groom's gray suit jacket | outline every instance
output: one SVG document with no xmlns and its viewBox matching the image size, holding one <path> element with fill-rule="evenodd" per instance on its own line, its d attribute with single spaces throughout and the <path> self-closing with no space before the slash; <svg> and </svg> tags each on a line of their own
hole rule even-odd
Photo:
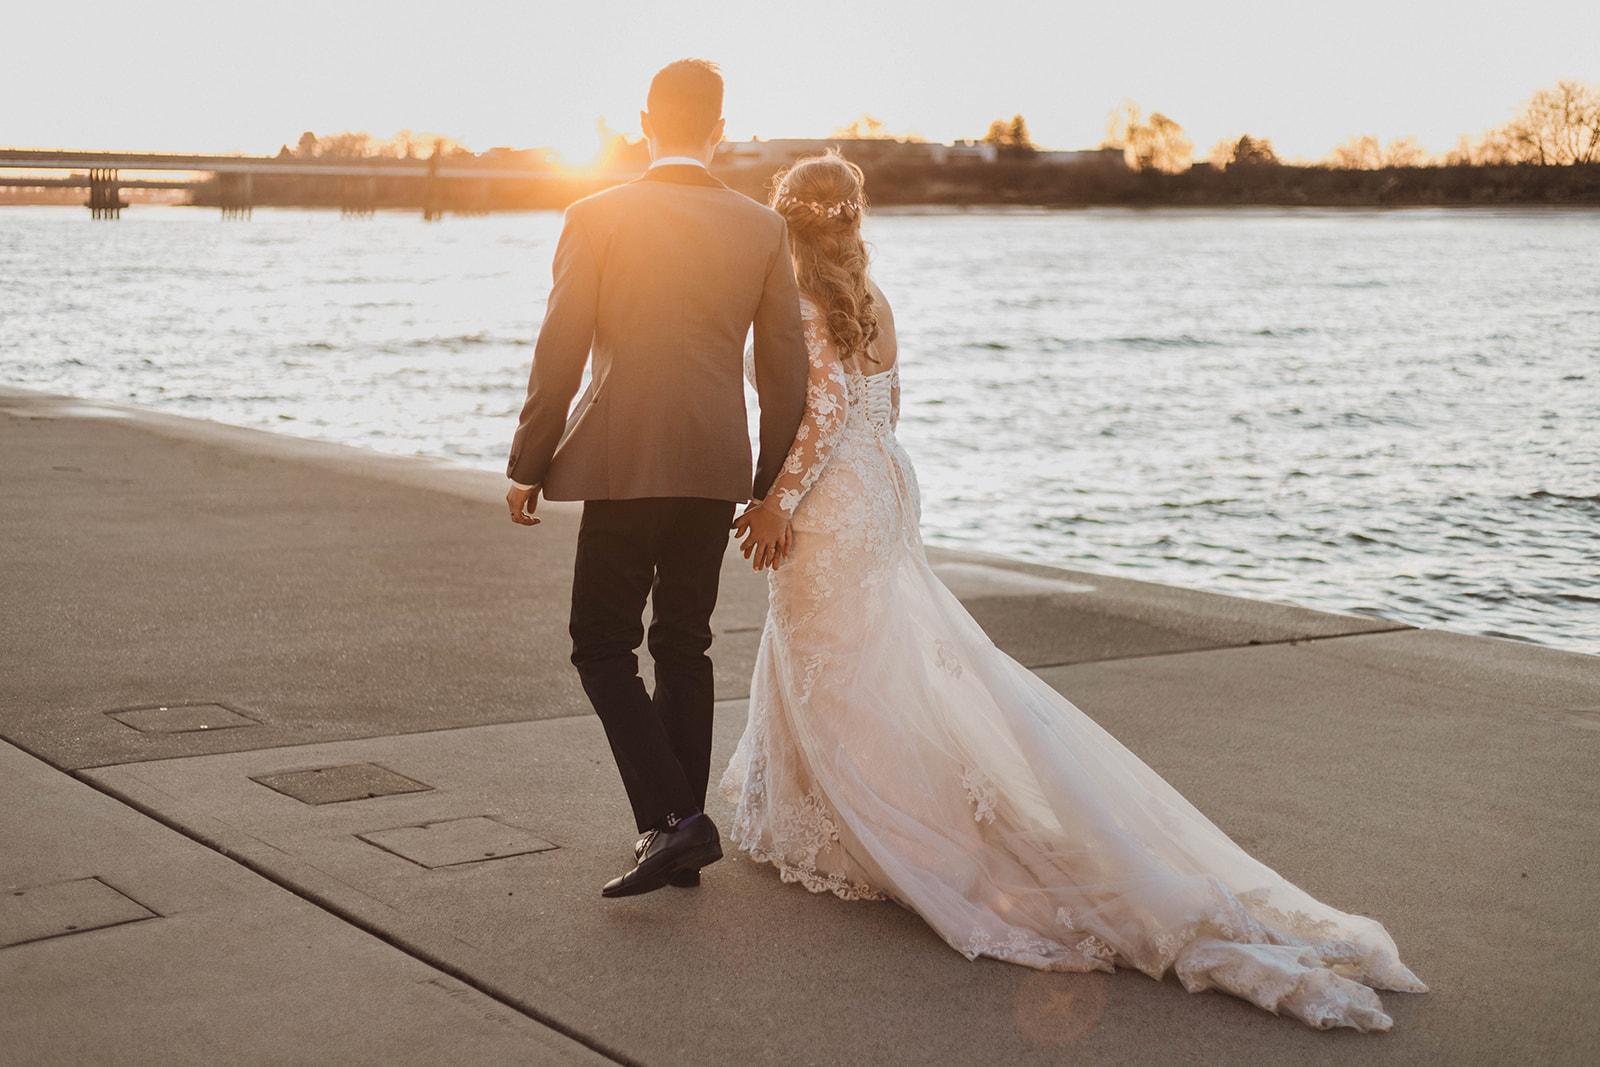
<svg viewBox="0 0 1600 1067">
<path fill-rule="evenodd" d="M 785 224 L 780 215 L 723 185 L 698 166 L 661 166 L 634 182 L 592 196 L 569 206 L 553 262 L 554 282 L 535 350 L 528 392 L 511 450 L 507 475 L 522 484 L 540 484 L 549 500 L 577 500 L 695 497 L 737 501 L 764 496 L 786 458 L 803 412 L 808 368 Z M 760 452 L 752 481 L 743 376 L 744 343 L 753 324 L 756 387 L 760 409 Z M 592 383 L 569 417 L 568 410 L 592 350 Z"/>
</svg>

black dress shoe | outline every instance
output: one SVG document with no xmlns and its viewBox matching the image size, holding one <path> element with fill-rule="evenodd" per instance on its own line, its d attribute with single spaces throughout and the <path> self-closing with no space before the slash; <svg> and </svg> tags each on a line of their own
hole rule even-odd
<svg viewBox="0 0 1600 1067">
<path fill-rule="evenodd" d="M 635 868 L 604 885 L 601 896 L 609 898 L 642 894 L 661 888 L 675 875 L 693 874 L 697 883 L 699 869 L 721 858 L 722 854 L 718 832 L 708 815 L 699 814 L 680 821 L 674 820 L 649 834 L 642 840 Z"/>
<path fill-rule="evenodd" d="M 698 870 L 681 870 L 674 873 L 667 878 L 666 884 L 678 888 L 692 888 L 699 887 L 701 883 L 701 878 Z M 634 852 L 636 863 L 641 860 L 650 841 L 656 831 L 650 830 L 636 842 Z"/>
</svg>

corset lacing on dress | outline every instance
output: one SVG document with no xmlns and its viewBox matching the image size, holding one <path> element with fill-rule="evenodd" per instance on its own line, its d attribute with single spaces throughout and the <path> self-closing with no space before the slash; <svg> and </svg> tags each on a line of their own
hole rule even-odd
<svg viewBox="0 0 1600 1067">
<path fill-rule="evenodd" d="M 892 433 L 895 419 L 894 404 L 894 392 L 899 383 L 897 366 L 888 370 L 869 375 L 852 374 L 847 377 L 850 405 L 851 409 L 863 411 L 872 428 L 881 434 Z"/>
</svg>

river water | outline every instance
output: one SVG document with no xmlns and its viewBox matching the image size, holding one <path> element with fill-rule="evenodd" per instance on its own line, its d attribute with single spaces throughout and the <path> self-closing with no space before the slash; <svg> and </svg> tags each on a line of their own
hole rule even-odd
<svg viewBox="0 0 1600 1067">
<path fill-rule="evenodd" d="M 919 467 L 928 541 L 1064 566 L 1600 653 L 1600 212 L 1491 210 L 1142 212 L 1110 211 L 883 214 L 868 220 L 877 277 L 896 309 L 905 401 L 900 435 Z M 198 208 L 131 208 L 117 223 L 92 222 L 83 208 L 0 208 L 0 382 L 501 470 L 542 313 L 559 216 L 544 213 L 423 221 L 406 213 L 350 221 L 322 211 L 258 211 L 252 221 L 226 222 Z"/>
</svg>

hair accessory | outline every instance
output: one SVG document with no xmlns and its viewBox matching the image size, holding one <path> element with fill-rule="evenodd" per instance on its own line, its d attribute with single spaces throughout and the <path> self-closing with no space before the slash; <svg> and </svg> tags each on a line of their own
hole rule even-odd
<svg viewBox="0 0 1600 1067">
<path fill-rule="evenodd" d="M 780 190 L 775 198 L 777 203 L 806 209 L 821 218 L 837 218 L 848 210 L 860 211 L 864 205 L 859 200 L 853 199 L 828 203 L 806 200 L 795 196 L 785 190 Z"/>
</svg>

